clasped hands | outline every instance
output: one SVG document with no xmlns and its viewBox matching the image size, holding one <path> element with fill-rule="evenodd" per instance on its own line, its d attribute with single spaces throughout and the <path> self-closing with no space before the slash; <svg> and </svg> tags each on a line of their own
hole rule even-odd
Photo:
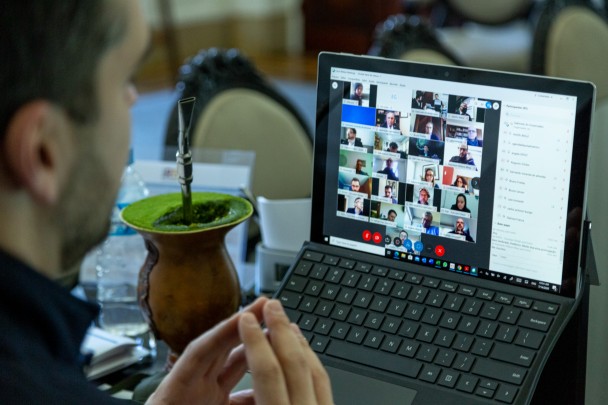
<svg viewBox="0 0 608 405">
<path fill-rule="evenodd" d="M 261 405 L 316 404 L 329 405 L 333 404 L 330 382 L 325 369 L 296 325 L 291 324 L 279 301 L 259 298 L 247 308 L 219 324 L 190 343 L 146 404 L 224 404 L 239 405 L 254 404 Z M 248 370 L 251 374 L 254 389 L 230 393 Z M 259 326 L 262 320 L 267 328 L 266 332 Z"/>
</svg>

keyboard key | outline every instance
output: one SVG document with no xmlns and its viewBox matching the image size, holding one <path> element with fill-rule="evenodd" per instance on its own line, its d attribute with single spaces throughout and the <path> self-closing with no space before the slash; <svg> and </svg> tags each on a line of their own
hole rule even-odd
<svg viewBox="0 0 608 405">
<path fill-rule="evenodd" d="M 425 277 L 422 283 L 422 285 L 430 288 L 435 289 L 439 287 L 440 281 L 436 279 L 428 277 Z"/>
<path fill-rule="evenodd" d="M 442 311 L 434 308 L 428 308 L 424 311 L 424 315 L 421 319 L 423 323 L 431 324 L 432 325 L 437 325 L 442 314 Z"/>
<path fill-rule="evenodd" d="M 338 306 L 337 304 L 332 312 L 331 317 L 331 318 L 337 320 L 342 321 L 346 320 L 347 317 L 350 311 L 350 307 L 345 305 L 342 305 L 338 304 Z"/>
<path fill-rule="evenodd" d="M 403 339 L 400 349 L 399 348 L 398 354 L 407 357 L 414 358 L 419 347 L 420 347 L 420 343 L 407 339 Z"/>
<path fill-rule="evenodd" d="M 323 287 L 323 283 L 319 281 L 314 281 L 314 280 L 309 282 L 306 288 L 305 293 L 305 294 L 313 296 L 318 296 L 321 292 Z"/>
<path fill-rule="evenodd" d="M 453 345 L 453 349 L 464 352 L 468 352 L 473 343 L 475 339 L 471 336 L 466 335 L 462 334 L 458 334 L 455 340 Z"/>
<path fill-rule="evenodd" d="M 420 379 L 427 382 L 434 383 L 436 382 L 438 377 L 441 370 L 439 367 L 432 365 L 425 365 L 423 370 L 420 376 Z"/>
<path fill-rule="evenodd" d="M 494 298 L 495 292 L 493 291 L 482 289 L 477 292 L 477 298 L 479 298 L 490 301 Z"/>
<path fill-rule="evenodd" d="M 452 351 L 448 350 L 440 349 L 442 350 L 439 350 L 438 354 L 435 359 L 435 364 L 445 367 L 450 368 L 453 363 L 456 356 L 456 353 Z"/>
<path fill-rule="evenodd" d="M 347 287 L 356 287 L 357 284 L 361 276 L 359 273 L 352 272 L 348 272 L 343 279 L 341 284 Z"/>
<path fill-rule="evenodd" d="M 441 330 L 440 330 L 436 338 L 434 343 L 439 346 L 446 347 L 446 348 L 451 347 L 452 344 L 456 336 L 456 333 L 451 331 Z"/>
<path fill-rule="evenodd" d="M 355 267 L 356 263 L 354 260 L 350 259 L 342 259 L 340 262 L 339 266 L 348 269 L 352 269 Z"/>
<path fill-rule="evenodd" d="M 531 308 L 533 302 L 531 299 L 518 297 L 518 298 L 515 299 L 513 305 L 516 305 L 514 306 L 527 309 Z"/>
<path fill-rule="evenodd" d="M 405 310 L 404 318 L 417 321 L 420 320 L 421 317 L 424 310 L 424 307 L 421 306 L 416 304 L 408 304 L 406 311 Z"/>
<path fill-rule="evenodd" d="M 555 315 L 557 312 L 559 308 L 559 306 L 555 304 L 538 301 L 537 301 L 532 305 L 532 309 L 549 314 Z"/>
<path fill-rule="evenodd" d="M 307 279 L 303 277 L 295 276 L 294 274 L 288 281 L 285 287 L 285 289 L 299 293 L 303 292 L 305 288 L 307 283 Z"/>
<path fill-rule="evenodd" d="M 514 345 L 510 345 L 496 342 L 493 349 L 490 357 L 494 359 L 499 360 L 518 365 L 529 367 L 534 359 L 536 352 L 532 350 Z"/>
<path fill-rule="evenodd" d="M 370 293 L 365 292 L 361 291 L 358 291 L 353 302 L 353 305 L 363 308 L 367 308 L 370 304 L 373 297 L 374 296 Z"/>
<path fill-rule="evenodd" d="M 459 320 L 460 322 L 461 315 L 457 314 L 449 313 L 445 313 L 441 319 L 439 326 L 443 328 L 447 328 L 448 329 L 453 330 L 457 327 Z"/>
<path fill-rule="evenodd" d="M 332 312 L 334 305 L 334 303 L 325 301 L 321 301 L 317 306 L 314 312 L 314 313 L 320 317 L 327 318 L 329 318 L 331 312 Z"/>
<path fill-rule="evenodd" d="M 368 273 L 371 271 L 372 267 L 370 264 L 358 262 L 355 266 L 354 269 L 356 271 L 363 273 Z"/>
<path fill-rule="evenodd" d="M 476 292 L 476 288 L 470 286 L 462 285 L 464 286 L 460 286 L 457 292 L 459 294 L 472 297 L 475 293 Z"/>
<path fill-rule="evenodd" d="M 476 330 L 479 323 L 479 319 L 466 316 L 464 316 L 458 327 L 458 331 L 467 333 L 472 334 L 474 334 Z"/>
<path fill-rule="evenodd" d="M 550 326 L 553 319 L 551 316 L 542 313 L 531 311 L 523 311 L 522 315 L 519 322 L 519 325 L 525 327 L 537 330 L 544 332 L 547 332 Z"/>
<path fill-rule="evenodd" d="M 375 266 L 370 273 L 381 277 L 385 277 L 387 276 L 389 271 L 387 268 L 378 266 Z"/>
<path fill-rule="evenodd" d="M 469 298 L 467 298 L 461 312 L 462 312 L 468 315 L 476 316 L 478 315 L 480 311 L 482 306 L 482 302 L 478 300 Z"/>
<path fill-rule="evenodd" d="M 470 372 L 471 368 L 475 361 L 475 357 L 469 354 L 467 354 L 459 353 L 454 363 L 453 368 L 463 372 Z"/>
<path fill-rule="evenodd" d="M 450 370 L 443 370 L 438 381 L 438 384 L 449 388 L 454 388 L 459 377 L 460 377 L 460 373 Z"/>
<path fill-rule="evenodd" d="M 421 283 L 423 278 L 422 276 L 410 273 L 406 275 L 405 280 L 406 282 L 417 285 Z"/>
<path fill-rule="evenodd" d="M 516 308 L 505 308 L 501 314 L 499 320 L 504 323 L 507 323 L 511 325 L 515 325 L 521 313 L 521 310 Z"/>
<path fill-rule="evenodd" d="M 518 328 L 513 326 L 503 325 L 501 325 L 496 335 L 496 339 L 507 343 L 512 343 L 517 332 Z"/>
<path fill-rule="evenodd" d="M 310 271 L 313 267 L 313 263 L 311 262 L 301 261 L 296 267 L 294 271 L 294 273 L 299 275 L 306 276 L 308 275 Z"/>
<path fill-rule="evenodd" d="M 317 264 L 315 264 L 311 272 L 310 273 L 310 277 L 315 279 L 318 280 L 323 280 L 329 270 L 329 266 L 325 265 Z"/>
<path fill-rule="evenodd" d="M 279 299 L 284 307 L 287 308 L 293 309 L 297 309 L 300 303 L 302 296 L 296 293 L 287 291 L 283 291 Z"/>
<path fill-rule="evenodd" d="M 298 323 L 299 327 L 304 331 L 312 331 L 317 319 L 315 316 L 309 315 L 304 315 Z"/>
<path fill-rule="evenodd" d="M 322 262 L 329 265 L 335 266 L 339 264 L 340 258 L 333 256 L 328 255 L 323 258 Z"/>
<path fill-rule="evenodd" d="M 339 341 L 331 341 L 326 351 L 327 355 L 346 360 L 352 361 L 402 375 L 412 378 L 416 378 L 422 368 L 422 364 L 414 360 L 403 357 L 396 361 L 393 355 L 361 346 L 354 345 L 347 342 Z"/>
<path fill-rule="evenodd" d="M 330 268 L 325 278 L 325 280 L 331 283 L 336 283 L 334 284 L 340 283 L 341 280 L 344 274 L 344 270 L 343 269 L 335 268 L 331 267 L 333 268 Z"/>
<path fill-rule="evenodd" d="M 330 332 L 332 327 L 333 327 L 334 321 L 327 319 L 318 319 L 314 328 L 313 331 L 316 334 L 325 335 L 329 335 Z"/>
<path fill-rule="evenodd" d="M 482 320 L 478 329 L 476 334 L 479 336 L 491 339 L 492 338 L 493 338 L 499 325 L 497 322 Z"/>
<path fill-rule="evenodd" d="M 384 336 L 384 335 L 378 332 L 370 331 L 372 332 L 368 332 L 363 344 L 366 346 L 377 349 L 378 348 L 379 348 Z"/>
<path fill-rule="evenodd" d="M 348 304 L 349 306 L 352 302 L 356 294 L 356 290 L 348 288 L 341 288 L 336 298 L 336 301 L 343 304 Z"/>
<path fill-rule="evenodd" d="M 416 288 L 413 288 L 408 297 L 408 300 L 414 302 L 419 303 L 423 303 L 429 291 L 428 289 L 420 287 Z"/>
<path fill-rule="evenodd" d="M 503 307 L 499 304 L 491 303 L 485 303 L 482 310 L 481 310 L 479 315 L 483 318 L 494 320 L 496 320 L 502 308 Z"/>
<path fill-rule="evenodd" d="M 308 313 L 312 313 L 314 310 L 318 301 L 316 298 L 310 297 L 305 296 L 299 306 L 298 309 L 303 312 Z"/>
<path fill-rule="evenodd" d="M 448 295 L 444 292 L 440 291 L 431 291 L 426 301 L 426 304 L 435 307 L 440 308 L 443 304 L 447 296 Z"/>
<path fill-rule="evenodd" d="M 390 280 L 380 280 L 376 285 L 374 289 L 374 293 L 385 295 L 389 295 L 395 283 L 394 281 Z"/>
<path fill-rule="evenodd" d="M 518 391 L 517 387 L 506 384 L 501 384 L 496 392 L 495 399 L 500 402 L 509 403 L 513 403 Z"/>
<path fill-rule="evenodd" d="M 396 285 L 392 291 L 391 296 L 395 298 L 404 299 L 406 299 L 407 296 L 411 290 L 412 287 L 409 285 L 400 283 Z"/>
<path fill-rule="evenodd" d="M 338 294 L 340 290 L 340 286 L 330 285 L 326 285 L 321 294 L 320 297 L 327 300 L 334 300 Z"/>
<path fill-rule="evenodd" d="M 345 323 L 336 323 L 330 334 L 331 337 L 336 338 L 342 340 L 346 339 L 346 337 L 350 329 L 350 325 L 349 325 Z"/>
<path fill-rule="evenodd" d="M 527 370 L 521 367 L 484 358 L 477 358 L 472 368 L 472 372 L 477 375 L 494 379 L 512 384 L 521 385 L 526 374 Z"/>
<path fill-rule="evenodd" d="M 358 287 L 359 289 L 367 291 L 372 291 L 377 280 L 377 278 L 373 276 L 363 276 L 359 282 Z"/>
<path fill-rule="evenodd" d="M 543 334 L 535 331 L 524 329 L 520 329 L 516 339 L 515 344 L 533 349 L 537 349 L 541 347 L 540 346 L 544 338 Z"/>
<path fill-rule="evenodd" d="M 394 316 L 401 317 L 404 312 L 407 305 L 405 301 L 398 300 L 396 299 L 392 299 L 389 304 L 387 308 L 387 313 Z"/>
<path fill-rule="evenodd" d="M 477 384 L 478 378 L 470 375 L 462 375 L 457 384 L 456 387 L 457 390 L 469 393 L 473 393 L 475 389 Z"/>
<path fill-rule="evenodd" d="M 458 288 L 458 284 L 447 281 L 443 281 L 440 285 L 440 287 L 439 288 L 444 291 L 451 292 L 456 292 Z"/>
<path fill-rule="evenodd" d="M 464 302 L 464 297 L 460 296 L 452 295 L 447 298 L 445 303 L 443 306 L 443 308 L 453 311 L 459 312 Z"/>
<path fill-rule="evenodd" d="M 392 353 L 396 353 L 399 346 L 401 342 L 401 338 L 400 338 L 393 336 L 385 336 L 381 346 L 381 350 L 386 351 Z"/>
<path fill-rule="evenodd" d="M 419 329 L 416 339 L 424 342 L 428 343 L 432 342 L 437 332 L 437 330 L 438 329 L 424 325 Z"/>
<path fill-rule="evenodd" d="M 384 321 L 381 327 L 381 330 L 387 333 L 393 334 L 397 334 L 397 333 L 402 322 L 400 319 L 391 317 L 387 317 Z"/>
<path fill-rule="evenodd" d="M 433 361 L 438 350 L 436 347 L 427 345 L 422 345 L 417 354 L 416 359 L 429 363 L 433 362 Z"/>
<path fill-rule="evenodd" d="M 478 387 L 475 393 L 477 394 L 475 395 L 481 396 L 487 398 L 491 398 L 494 396 L 494 392 L 493 390 L 489 390 L 485 388 L 481 387 Z"/>
<path fill-rule="evenodd" d="M 511 295 L 506 294 L 502 293 L 498 293 L 496 296 L 495 301 L 502 304 L 509 305 L 513 302 L 513 296 Z"/>
<path fill-rule="evenodd" d="M 366 319 L 364 325 L 367 328 L 376 330 L 379 329 L 382 324 L 384 320 L 384 315 L 382 314 L 369 314 Z"/>
<path fill-rule="evenodd" d="M 310 260 L 316 262 L 321 262 L 323 258 L 323 254 L 317 252 L 309 251 L 305 251 L 302 257 L 305 259 Z"/>
<path fill-rule="evenodd" d="M 363 341 L 367 332 L 365 329 L 361 328 L 357 328 L 353 327 L 348 333 L 347 337 L 347 341 L 358 344 L 361 344 Z M 336 342 L 338 341 L 334 341 L 334 343 Z M 355 353 L 357 352 L 352 352 Z"/>
<path fill-rule="evenodd" d="M 388 278 L 401 281 L 404 280 L 406 273 L 402 271 L 398 270 L 392 269 L 389 271 Z"/>
<path fill-rule="evenodd" d="M 410 338 L 414 338 L 419 328 L 419 325 L 415 323 L 410 323 L 406 321 L 402 325 L 399 331 L 399 335 Z"/>
<path fill-rule="evenodd" d="M 315 335 L 310 343 L 310 345 L 313 350 L 318 353 L 323 353 L 325 350 L 330 340 L 327 337 Z"/>
<path fill-rule="evenodd" d="M 471 353 L 476 354 L 476 355 L 486 357 L 489 353 L 493 346 L 493 342 L 489 340 L 485 339 L 476 339 L 476 340 L 471 351 Z"/>
</svg>

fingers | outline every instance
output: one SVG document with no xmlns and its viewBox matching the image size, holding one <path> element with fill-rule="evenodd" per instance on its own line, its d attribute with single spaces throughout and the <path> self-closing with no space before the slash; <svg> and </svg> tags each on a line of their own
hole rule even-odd
<svg viewBox="0 0 608 405">
<path fill-rule="evenodd" d="M 316 355 L 310 348 L 307 341 L 296 326 L 290 323 L 279 302 L 271 299 L 264 308 L 264 319 L 268 329 L 268 339 L 264 334 L 259 325 L 254 323 L 253 317 L 246 315 L 242 316 L 239 325 L 239 330 L 244 344 L 247 361 L 252 374 L 256 402 L 267 404 L 310 403 L 333 404 L 330 384 L 326 371 Z"/>
<path fill-rule="evenodd" d="M 318 357 L 311 348 L 307 340 L 303 335 L 300 329 L 296 324 L 291 324 L 292 328 L 300 338 L 301 344 L 308 363 L 310 366 L 317 403 L 322 404 L 333 404 L 333 396 L 329 377 L 325 368 Z"/>
<path fill-rule="evenodd" d="M 294 332 L 286 315 L 282 307 L 278 301 L 272 299 L 264 308 L 264 319 L 269 331 L 270 340 L 276 356 L 282 367 L 289 395 L 291 402 L 306 403 L 312 403 L 316 397 L 313 384 L 310 367 L 308 363 L 302 343 L 302 338 Z"/>
<path fill-rule="evenodd" d="M 275 404 L 289 404 L 288 394 L 280 364 L 274 354 L 272 348 L 255 317 L 249 314 L 245 313 L 241 315 L 239 323 L 239 332 L 244 345 L 247 361 L 252 374 L 253 384 L 256 402 L 270 405 Z"/>
<path fill-rule="evenodd" d="M 240 343 L 240 339 L 238 333 L 238 324 L 241 313 L 237 313 L 223 321 L 191 342 L 180 357 L 173 368 L 172 373 L 177 374 L 184 374 L 184 377 L 198 375 L 204 375 L 208 373 L 219 373 L 232 349 Z M 256 319 L 262 319 L 262 314 L 263 308 L 268 299 L 264 297 L 258 299 L 243 311 L 253 314 Z"/>
</svg>

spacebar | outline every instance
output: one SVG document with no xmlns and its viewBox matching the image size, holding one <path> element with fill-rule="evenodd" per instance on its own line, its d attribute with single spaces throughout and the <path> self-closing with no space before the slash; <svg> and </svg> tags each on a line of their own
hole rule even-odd
<svg viewBox="0 0 608 405">
<path fill-rule="evenodd" d="M 335 340 L 330 342 L 329 346 L 325 354 L 333 357 L 356 362 L 361 364 L 404 375 L 412 378 L 416 378 L 422 366 L 422 364 L 413 360 L 399 356 L 390 354 L 377 350 L 373 350 L 366 347 Z"/>
</svg>

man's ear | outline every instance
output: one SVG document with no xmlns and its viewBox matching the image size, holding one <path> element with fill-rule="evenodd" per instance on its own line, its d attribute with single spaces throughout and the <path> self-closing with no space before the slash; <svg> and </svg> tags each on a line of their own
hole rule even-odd
<svg viewBox="0 0 608 405">
<path fill-rule="evenodd" d="M 62 110 L 47 101 L 41 100 L 36 100 L 23 105 L 13 116 L 8 125 L 4 142 L 4 157 L 11 179 L 16 187 L 26 189 L 33 199 L 44 204 L 53 204 L 59 198 L 62 180 L 60 175 L 62 171 L 58 165 L 63 164 L 59 158 L 60 150 L 67 134 L 65 124 L 66 118 Z"/>
</svg>

